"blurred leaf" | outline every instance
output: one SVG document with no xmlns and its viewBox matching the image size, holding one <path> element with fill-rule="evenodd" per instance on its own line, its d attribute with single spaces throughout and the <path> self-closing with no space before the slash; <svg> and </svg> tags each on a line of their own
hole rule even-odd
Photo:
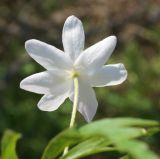
<svg viewBox="0 0 160 159">
<path fill-rule="evenodd" d="M 149 150 L 147 144 L 140 142 L 134 139 L 143 136 L 147 136 L 147 130 L 149 127 L 149 131 L 153 133 L 156 126 L 157 128 L 156 131 L 160 130 L 157 126 L 159 126 L 159 123 L 155 121 L 135 118 L 118 118 L 114 119 L 105 119 L 93 122 L 85 125 L 78 129 L 68 129 L 64 131 L 51 140 L 44 152 L 42 159 L 53 159 L 59 156 L 63 151 L 66 146 L 70 146 L 71 147 L 69 151 L 66 155 L 61 157 L 60 159 L 75 159 L 97 153 L 111 151 L 115 150 L 119 152 L 124 152 L 130 155 L 136 159 L 158 159 L 157 155 L 153 152 Z"/>
<path fill-rule="evenodd" d="M 31 62 L 26 64 L 21 68 L 24 74 L 27 75 L 35 72 L 36 70 L 34 63 Z"/>
<path fill-rule="evenodd" d="M 151 136 L 159 132 L 160 130 L 160 128 L 156 127 L 154 128 L 147 129 L 147 136 Z"/>
<path fill-rule="evenodd" d="M 76 146 L 71 149 L 66 155 L 60 158 L 61 159 L 74 159 L 87 156 L 93 154 L 95 154 L 101 152 L 108 151 L 112 151 L 116 148 L 108 147 L 106 147 L 106 146 L 111 143 L 110 142 L 104 138 L 97 136 L 98 137 L 94 137 L 83 142 L 82 142 Z"/>
<path fill-rule="evenodd" d="M 119 158 L 120 159 L 130 159 L 128 155 L 126 155 Z"/>
<path fill-rule="evenodd" d="M 149 149 L 147 145 L 138 141 L 133 140 L 133 138 L 136 138 L 144 135 L 148 135 L 147 132 L 148 131 L 141 127 L 152 127 L 153 127 L 153 130 L 155 129 L 153 126 L 159 126 L 159 123 L 155 121 L 149 120 L 129 118 L 118 118 L 114 119 L 105 119 L 91 123 L 80 128 L 80 130 L 82 133 L 84 132 L 91 135 L 98 134 L 104 135 L 107 139 L 121 151 L 121 150 L 132 155 L 135 159 L 158 159 L 157 155 L 151 151 Z M 160 132 L 160 128 L 157 128 L 156 131 L 157 133 L 158 129 Z M 150 129 L 151 133 L 155 131 L 151 131 L 151 128 Z M 136 126 L 136 128 L 133 127 Z M 145 157 L 143 156 L 146 155 Z"/>
<path fill-rule="evenodd" d="M 147 145 L 147 144 L 144 143 L 139 141 L 133 140 L 125 140 L 127 141 L 120 142 L 116 142 L 116 144 L 119 150 L 125 151 L 126 152 L 131 155 L 134 159 L 159 159 L 159 158 L 155 153 L 151 151 Z"/>
<path fill-rule="evenodd" d="M 98 121 L 92 122 L 93 123 L 97 122 L 97 123 L 101 125 L 106 124 L 106 126 L 117 127 L 134 126 L 141 126 L 145 127 L 143 126 L 147 127 L 156 126 L 160 126 L 160 123 L 156 121 L 152 120 L 145 119 L 135 118 L 126 117 L 122 118 L 123 117 L 119 118 L 112 118 L 102 119 Z"/>
<path fill-rule="evenodd" d="M 68 146 L 78 143 L 82 138 L 79 133 L 78 134 L 76 129 L 68 129 L 59 134 L 51 140 L 45 149 L 43 154 L 42 159 L 53 159 L 57 157 L 62 151 L 63 153 L 64 148 L 67 146 Z"/>
<path fill-rule="evenodd" d="M 117 134 L 119 134 L 118 137 L 120 140 L 120 136 L 121 134 L 121 138 L 131 138 L 140 136 L 146 134 L 146 130 L 143 128 L 146 127 L 146 128 L 149 127 L 158 126 L 159 124 L 158 122 L 150 120 L 147 120 L 135 118 L 116 118 L 114 119 L 104 119 L 97 121 L 91 123 L 84 126 L 80 128 L 80 132 L 85 132 L 85 134 L 95 134 L 95 133 L 103 135 L 107 135 L 108 137 L 109 133 L 111 137 L 113 135 L 117 136 Z"/>
<path fill-rule="evenodd" d="M 21 138 L 21 134 L 10 130 L 9 130 L 5 131 L 5 132 L 2 138 L 1 147 L 1 151 L 2 155 L 1 158 L 4 159 L 18 159 L 18 157 L 16 153 L 16 142 L 19 141 L 17 140 Z"/>
</svg>

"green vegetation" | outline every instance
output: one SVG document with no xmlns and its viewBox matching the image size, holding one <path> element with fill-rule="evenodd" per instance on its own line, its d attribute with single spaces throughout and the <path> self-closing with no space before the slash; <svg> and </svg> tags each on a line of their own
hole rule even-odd
<svg viewBox="0 0 160 159">
<path fill-rule="evenodd" d="M 71 111 L 71 102 L 68 100 L 59 110 L 50 113 L 39 111 L 36 105 L 41 96 L 24 91 L 19 88 L 19 84 L 22 79 L 36 72 L 44 70 L 26 54 L 24 47 L 24 42 L 29 39 L 34 38 L 50 43 L 59 48 L 62 48 L 61 39 L 61 31 L 64 21 L 69 15 L 74 14 L 85 22 L 86 40 L 88 46 L 104 38 L 109 35 L 115 34 L 118 38 L 118 44 L 108 63 L 124 63 L 128 73 L 128 79 L 121 85 L 114 87 L 96 88 L 96 92 L 99 104 L 98 110 L 94 120 L 103 118 L 126 117 L 135 117 L 160 121 L 160 78 L 160 30 L 159 9 L 156 9 L 160 2 L 150 1 L 143 1 L 136 3 L 135 0 L 127 1 L 117 1 L 117 4 L 107 1 L 101 2 L 89 0 L 88 2 L 78 0 L 77 2 L 69 1 L 54 1 L 49 0 L 45 1 L 36 0 L 26 1 L 5 1 L 1 0 L 0 5 L 0 99 L 1 103 L 0 108 L 0 134 L 2 138 L 5 129 L 10 129 L 21 133 L 24 137 L 18 142 L 17 151 L 19 158 L 26 159 L 37 159 L 41 158 L 43 150 L 51 138 L 55 136 L 61 131 L 68 127 Z M 145 156 L 148 153 L 152 155 L 152 152 L 148 151 L 148 147 L 141 141 L 130 140 L 125 142 L 120 142 L 125 145 L 117 145 L 117 139 L 113 139 L 121 153 L 117 155 L 110 149 L 97 149 L 97 145 L 101 144 L 101 140 L 93 145 L 97 151 L 110 151 L 112 152 L 99 154 L 86 159 L 106 158 L 113 159 L 120 157 L 130 151 L 126 145 L 131 145 L 138 148 L 143 151 Z M 142 138 L 151 148 L 156 154 L 160 155 L 160 136 L 158 133 L 151 137 Z M 89 145 L 91 140 L 97 140 L 97 136 L 85 141 L 78 142 L 80 143 L 72 149 L 68 155 L 72 155 L 73 151 L 77 153 L 78 146 L 82 148 L 85 142 Z M 140 130 L 135 128 L 130 128 L 131 124 L 127 130 L 125 127 L 125 134 L 134 135 Z M 77 121 L 78 126 L 86 124 L 82 117 L 78 114 Z M 110 132 L 107 125 L 106 130 L 107 138 Z M 20 134 L 15 134 L 14 141 L 19 138 Z M 79 133 L 79 128 L 77 128 L 75 134 Z M 138 154 L 140 152 L 131 152 Z M 1 158 L 3 159 L 3 152 Z M 13 149 L 10 150 L 14 153 Z"/>
</svg>

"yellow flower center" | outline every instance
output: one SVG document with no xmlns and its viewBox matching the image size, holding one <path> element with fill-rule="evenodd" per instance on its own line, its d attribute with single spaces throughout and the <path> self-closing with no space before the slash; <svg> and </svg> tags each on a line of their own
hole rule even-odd
<svg viewBox="0 0 160 159">
<path fill-rule="evenodd" d="M 79 77 L 80 73 L 76 70 L 74 69 L 70 72 L 71 78 Z"/>
</svg>

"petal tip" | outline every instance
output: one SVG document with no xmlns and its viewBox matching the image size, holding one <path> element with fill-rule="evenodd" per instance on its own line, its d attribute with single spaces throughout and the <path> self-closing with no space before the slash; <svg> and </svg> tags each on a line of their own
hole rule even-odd
<svg viewBox="0 0 160 159">
<path fill-rule="evenodd" d="M 25 85 L 26 78 L 24 79 L 20 82 L 20 83 L 19 87 L 24 90 L 26 90 Z"/>
<path fill-rule="evenodd" d="M 121 71 L 121 74 L 123 74 L 123 77 L 122 80 L 123 78 L 122 82 L 126 80 L 128 75 L 128 73 L 124 65 L 125 64 L 120 63 L 119 67 Z"/>
<path fill-rule="evenodd" d="M 49 111 L 47 112 L 53 111 L 48 107 L 46 106 L 45 108 L 44 103 L 43 97 L 45 96 L 43 96 L 38 103 L 37 106 L 41 111 Z"/>
<path fill-rule="evenodd" d="M 95 114 L 93 114 L 89 116 L 84 116 L 85 119 L 87 123 L 93 122 L 92 121 L 96 113 L 98 105 L 97 103 L 96 110 L 94 113 Z"/>
<path fill-rule="evenodd" d="M 74 15 L 72 15 L 68 17 L 69 19 L 69 17 L 72 18 L 78 18 Z"/>
<path fill-rule="evenodd" d="M 126 70 L 124 64 L 122 63 L 120 63 L 119 66 L 120 69 L 125 70 Z"/>
<path fill-rule="evenodd" d="M 94 117 L 94 116 L 91 118 L 85 118 L 86 122 L 89 123 L 91 122 Z"/>
<path fill-rule="evenodd" d="M 112 35 L 111 37 L 110 35 L 110 39 L 115 43 L 117 43 L 117 37 L 114 35 Z"/>
<path fill-rule="evenodd" d="M 68 17 L 67 20 L 79 19 L 75 16 L 73 15 L 72 15 Z"/>
<path fill-rule="evenodd" d="M 32 39 L 25 41 L 25 46 L 27 46 L 35 40 L 36 39 Z"/>
<path fill-rule="evenodd" d="M 70 16 L 66 19 L 65 24 L 78 23 L 76 22 L 81 23 L 80 18 L 79 20 L 76 16 L 72 15 Z"/>
<path fill-rule="evenodd" d="M 125 74 L 124 81 L 127 79 L 128 75 L 127 69 L 126 71 L 125 69 L 124 74 Z"/>
<path fill-rule="evenodd" d="M 23 79 L 20 83 L 19 87 L 22 89 L 23 89 Z"/>
<path fill-rule="evenodd" d="M 28 78 L 26 78 L 21 81 L 19 86 L 21 90 L 22 89 L 28 91 L 29 91 L 27 88 L 26 83 L 26 79 Z"/>
<path fill-rule="evenodd" d="M 41 100 L 40 100 L 37 105 L 38 108 L 42 111 L 47 111 L 49 110 L 45 109 L 44 108 L 41 104 Z"/>
<path fill-rule="evenodd" d="M 39 40 L 34 39 L 30 39 L 30 40 L 25 41 L 25 49 L 28 50 L 31 46 L 33 44 Z"/>
<path fill-rule="evenodd" d="M 90 123 L 93 119 L 97 111 L 97 108 L 98 108 L 98 103 L 97 100 L 95 102 L 97 103 L 95 103 L 94 107 L 92 107 L 92 111 L 91 110 L 90 111 L 89 110 L 88 111 L 86 111 L 81 114 L 83 115 L 84 118 L 86 120 L 86 122 Z M 92 106 L 93 106 L 93 105 Z M 94 108 L 94 109 L 93 108 Z"/>
</svg>

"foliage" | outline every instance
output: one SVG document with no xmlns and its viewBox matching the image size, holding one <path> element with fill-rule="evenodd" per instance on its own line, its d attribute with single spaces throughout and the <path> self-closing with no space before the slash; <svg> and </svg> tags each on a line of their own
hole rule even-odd
<svg viewBox="0 0 160 159">
<path fill-rule="evenodd" d="M 146 143 L 138 140 L 137 138 L 143 137 L 148 135 L 148 132 L 155 132 L 155 128 L 157 128 L 157 131 L 160 131 L 160 125 L 158 122 L 151 120 L 147 120 L 135 118 L 117 118 L 113 119 L 104 119 L 87 124 L 79 128 L 70 128 L 65 130 L 52 139 L 51 139 L 49 143 L 45 149 L 41 159 L 57 159 L 55 158 L 64 159 L 76 159 L 88 156 L 94 154 L 102 152 L 106 152 L 115 151 L 119 152 L 120 156 L 125 153 L 129 155 L 119 158 L 121 159 L 128 159 L 131 157 L 134 159 L 158 159 L 158 156 L 152 151 L 151 151 Z M 7 130 L 2 137 L 1 150 L 2 153 L 1 156 L 2 159 L 18 159 L 15 149 L 16 143 L 21 136 L 19 133 L 14 132 L 10 130 Z M 62 155 L 63 151 L 66 146 L 70 146 L 71 147 L 69 151 L 66 155 Z"/>
<path fill-rule="evenodd" d="M 15 150 L 17 141 L 21 138 L 21 134 L 14 132 L 10 130 L 9 130 L 5 131 L 5 132 L 2 138 L 1 145 L 1 159 L 18 159 L 18 157 Z"/>
<path fill-rule="evenodd" d="M 57 112 L 48 113 L 39 111 L 36 106 L 40 96 L 23 91 L 19 89 L 19 82 L 24 78 L 36 72 L 45 70 L 40 67 L 27 56 L 24 47 L 24 42 L 29 39 L 34 38 L 53 44 L 59 48 L 62 48 L 60 41 L 61 30 L 64 21 L 69 15 L 74 14 L 85 22 L 85 30 L 87 34 L 86 39 L 87 44 L 86 47 L 103 38 L 109 35 L 115 34 L 118 38 L 118 45 L 113 55 L 108 63 L 112 63 L 123 62 L 129 72 L 127 81 L 123 85 L 116 87 L 108 87 L 105 89 L 96 89 L 96 94 L 98 95 L 99 107 L 96 115 L 96 119 L 107 117 L 125 116 L 146 118 L 156 120 L 160 120 L 160 86 L 159 82 L 160 72 L 160 49 L 159 44 L 160 30 L 159 1 L 152 0 L 148 1 L 125 0 L 123 1 L 117 0 L 116 5 L 114 1 L 79 0 L 74 2 L 65 0 L 65 2 L 53 0 L 39 1 L 32 0 L 28 1 L 24 0 L 20 1 L 16 0 L 15 1 L 3 0 L 0 3 L 0 39 L 1 43 L 0 48 L 0 99 L 1 103 L 0 112 L 0 134 L 2 135 L 5 129 L 9 128 L 22 133 L 24 137 L 18 150 L 20 157 L 24 159 L 39 159 L 42 152 L 49 139 L 68 126 L 71 107 L 68 100 Z M 155 151 L 160 155 L 160 135 L 158 134 L 153 137 L 144 139 L 151 147 Z M 98 158 L 106 159 L 108 155 L 102 154 L 97 157 L 92 157 L 93 159 Z M 77 121 L 83 124 L 84 122 L 82 118 L 78 117 Z M 111 151 L 110 158 L 114 157 Z"/>
</svg>

